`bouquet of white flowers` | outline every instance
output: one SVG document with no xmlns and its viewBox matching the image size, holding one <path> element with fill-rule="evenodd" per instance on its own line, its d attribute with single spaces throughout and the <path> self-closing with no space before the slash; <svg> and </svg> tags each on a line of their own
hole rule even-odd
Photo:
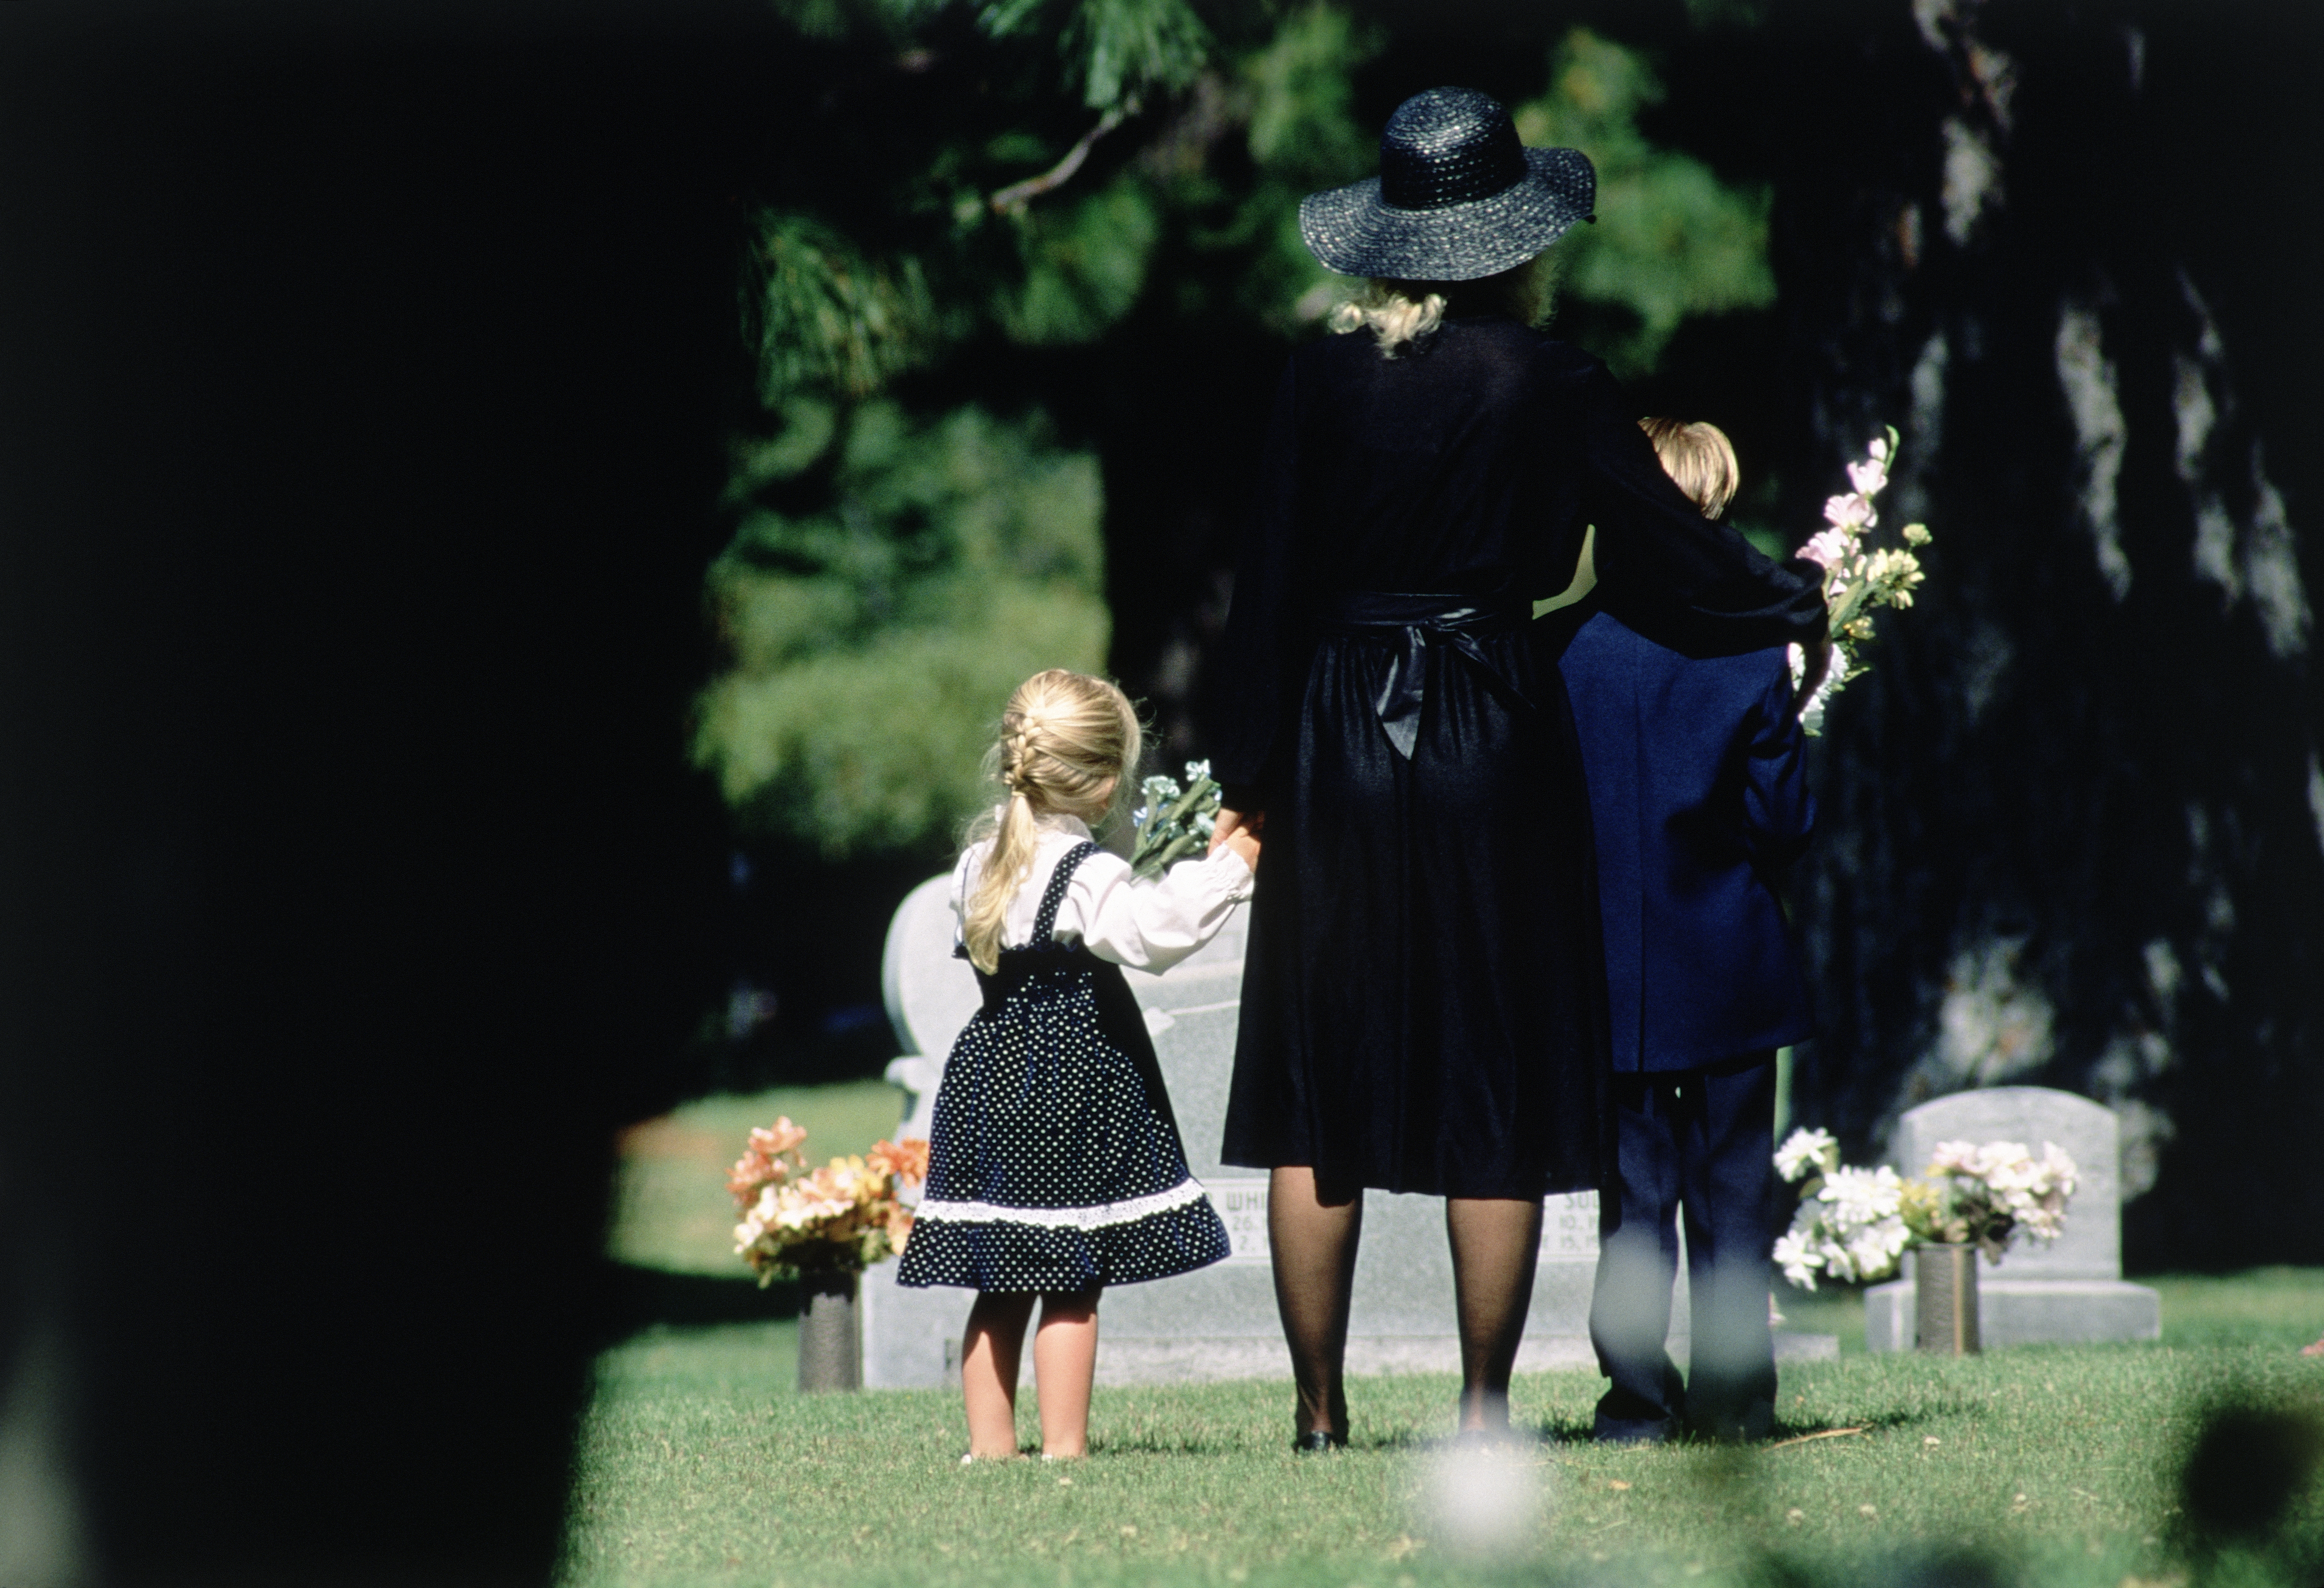
<svg viewBox="0 0 2324 1588">
<path fill-rule="evenodd" d="M 1794 553 L 1821 566 L 1834 652 L 1829 670 L 1802 710 L 1803 729 L 1811 735 L 1821 734 L 1827 701 L 1849 681 L 1868 669 L 1858 654 L 1874 635 L 1870 606 L 1883 605 L 1900 609 L 1912 605 L 1912 591 L 1924 577 L 1915 549 L 1932 540 L 1930 531 L 1922 523 L 1908 524 L 1900 531 L 1904 547 L 1866 549 L 1864 538 L 1878 522 L 1873 499 L 1886 486 L 1899 437 L 1891 426 L 1869 445 L 1865 461 L 1847 466 L 1853 491 L 1829 498 L 1824 511 L 1828 525 Z M 1806 655 L 1797 643 L 1789 649 L 1795 686 L 1805 679 Z"/>
<path fill-rule="evenodd" d="M 1926 1178 L 1911 1183 L 1904 1213 L 1916 1243 L 1975 1244 L 1997 1265 L 2019 1234 L 2046 1244 L 2062 1233 L 2066 1205 L 2078 1186 L 2078 1169 L 2071 1159 L 2053 1143 L 2044 1141 L 2043 1157 L 2035 1159 L 2023 1142 L 1996 1141 L 1978 1146 L 1965 1140 L 1941 1143 L 1936 1149 Z"/>
<path fill-rule="evenodd" d="M 1132 820 L 1138 834 L 1131 859 L 1133 877 L 1144 879 L 1158 875 L 1177 860 L 1207 848 L 1222 801 L 1221 787 L 1211 778 L 1209 762 L 1189 762 L 1185 768 L 1187 785 L 1183 790 L 1176 780 L 1159 774 L 1145 779 L 1140 789 L 1146 803 L 1132 812 Z"/>
<path fill-rule="evenodd" d="M 1819 1275 L 1843 1282 L 1872 1282 L 1892 1276 L 1910 1239 L 1902 1211 L 1906 1184 L 1886 1165 L 1874 1170 L 1840 1165 L 1837 1141 L 1824 1130 L 1794 1131 L 1775 1157 L 1778 1172 L 1788 1184 L 1807 1177 L 1802 1201 L 1789 1231 L 1775 1243 L 1774 1257 L 1792 1284 L 1813 1291 Z"/>
<path fill-rule="evenodd" d="M 1997 1265 L 2018 1234 L 2046 1243 L 2061 1233 L 2067 1202 L 2076 1190 L 2078 1171 L 2070 1158 L 2051 1142 L 2038 1159 L 2021 1142 L 1940 1143 L 1925 1177 L 1905 1180 L 1886 1165 L 1872 1169 L 1840 1166 L 1837 1143 L 1828 1131 L 1794 1130 L 1775 1155 L 1775 1168 L 1786 1183 L 1808 1177 L 1791 1228 L 1775 1245 L 1774 1257 L 1792 1283 L 1812 1291 L 1818 1273 L 1840 1281 L 1870 1282 L 1891 1277 L 1908 1246 L 1974 1243 Z"/>
</svg>

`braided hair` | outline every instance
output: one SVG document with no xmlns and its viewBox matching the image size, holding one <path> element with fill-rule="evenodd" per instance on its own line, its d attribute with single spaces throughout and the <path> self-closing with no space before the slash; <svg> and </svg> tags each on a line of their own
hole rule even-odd
<svg viewBox="0 0 2324 1588">
<path fill-rule="evenodd" d="M 1010 697 L 992 756 L 992 766 L 1006 793 L 1005 805 L 988 832 L 993 845 L 964 905 L 964 937 L 972 963 L 988 974 L 996 969 L 1008 907 L 1030 877 L 1041 816 L 1059 814 L 1096 821 L 1137 766 L 1142 751 L 1142 732 L 1133 707 L 1120 689 L 1106 679 L 1051 669 L 1028 679 Z"/>
</svg>

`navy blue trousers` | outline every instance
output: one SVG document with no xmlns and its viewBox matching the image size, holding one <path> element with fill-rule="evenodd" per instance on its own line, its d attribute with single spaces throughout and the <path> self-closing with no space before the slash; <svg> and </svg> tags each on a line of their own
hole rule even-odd
<svg viewBox="0 0 2324 1588">
<path fill-rule="evenodd" d="M 1768 1309 L 1775 1177 L 1772 1165 L 1775 1067 L 1772 1051 L 1707 1068 L 1618 1075 L 1613 1081 L 1618 1131 L 1618 1198 L 1601 1210 L 1601 1251 L 1591 1313 L 1591 1331 L 1601 1370 L 1612 1382 L 1596 1408 L 1595 1436 L 1613 1440 L 1661 1440 L 1683 1430 L 1719 1438 L 1763 1438 L 1772 1427 L 1776 1383 Z M 1691 1296 L 1690 1373 L 1684 1382 L 1665 1349 L 1683 1218 Z"/>
</svg>

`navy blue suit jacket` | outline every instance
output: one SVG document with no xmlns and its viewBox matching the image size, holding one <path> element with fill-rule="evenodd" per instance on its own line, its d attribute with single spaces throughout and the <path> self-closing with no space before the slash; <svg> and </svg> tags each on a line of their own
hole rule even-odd
<svg viewBox="0 0 2324 1588">
<path fill-rule="evenodd" d="M 1616 1071 L 1691 1069 L 1803 1039 L 1813 1033 L 1809 991 L 1771 882 L 1804 846 L 1815 816 L 1784 650 L 1692 659 L 1644 638 L 1601 611 L 1584 621 L 1559 659 L 1576 723 L 1594 828 Z"/>
</svg>

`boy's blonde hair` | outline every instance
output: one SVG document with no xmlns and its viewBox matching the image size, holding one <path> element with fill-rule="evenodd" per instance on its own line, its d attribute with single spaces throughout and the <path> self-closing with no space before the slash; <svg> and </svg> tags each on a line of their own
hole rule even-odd
<svg viewBox="0 0 2324 1588">
<path fill-rule="evenodd" d="M 1503 313 L 1530 327 L 1549 319 L 1554 278 L 1553 257 L 1546 250 L 1516 267 L 1491 276 L 1459 282 L 1373 279 L 1363 283 L 1350 300 L 1339 304 L 1326 319 L 1330 329 L 1342 334 L 1370 328 L 1384 357 L 1394 358 L 1401 348 L 1436 329 L 1448 311 Z"/>
<path fill-rule="evenodd" d="M 1739 485 L 1739 470 L 1734 449 L 1726 434 L 1706 421 L 1685 422 L 1665 418 L 1648 418 L 1638 421 L 1654 446 L 1663 467 L 1709 519 L 1720 519 Z"/>
<path fill-rule="evenodd" d="M 1132 705 L 1120 688 L 1106 680 L 1062 669 L 1047 669 L 1028 679 L 1012 693 L 991 762 L 1008 795 L 997 822 L 985 817 L 973 841 L 990 836 L 994 845 L 964 907 L 964 937 L 972 964 L 989 974 L 996 969 L 1008 907 L 1028 877 L 1035 856 L 1039 817 L 1059 813 L 1093 821 L 1102 816 L 1142 754 L 1142 730 Z"/>
</svg>

